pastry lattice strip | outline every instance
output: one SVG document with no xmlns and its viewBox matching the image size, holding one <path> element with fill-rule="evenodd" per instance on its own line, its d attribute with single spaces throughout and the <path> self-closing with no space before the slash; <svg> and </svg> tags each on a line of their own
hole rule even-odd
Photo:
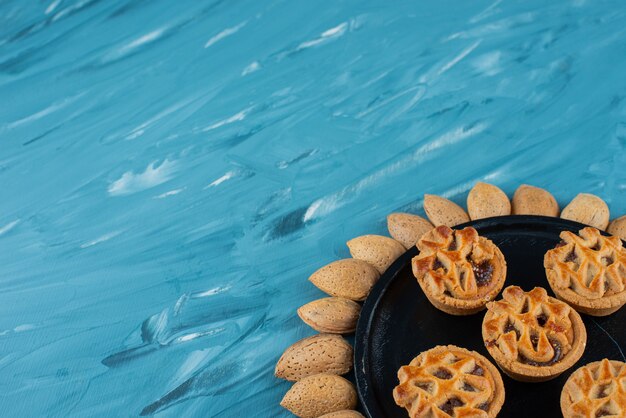
<svg viewBox="0 0 626 418">
<path fill-rule="evenodd" d="M 398 404 L 408 409 L 410 417 L 438 417 L 445 418 L 462 416 L 467 417 L 487 417 L 487 411 L 490 403 L 494 396 L 494 389 L 493 382 L 485 376 L 485 371 L 477 362 L 475 358 L 459 353 L 427 353 L 422 357 L 415 358 L 408 366 L 403 366 L 398 373 L 400 384 L 395 391 Z"/>
<path fill-rule="evenodd" d="M 517 286 L 511 286 L 504 290 L 502 300 L 488 303 L 488 309 L 494 314 L 485 324 L 487 335 L 487 344 L 497 345 L 500 350 L 508 358 L 528 364 L 540 366 L 557 361 L 561 358 L 570 350 L 573 339 L 572 325 L 569 316 L 570 309 L 566 304 L 559 301 L 551 301 L 544 288 L 536 288 L 527 293 Z"/>
<path fill-rule="evenodd" d="M 607 294 L 615 294 L 625 290 L 626 280 L 626 252 L 619 237 L 608 237 L 601 235 L 597 229 L 588 227 L 581 230 L 578 235 L 568 231 L 563 231 L 560 235 L 562 241 L 557 248 L 549 251 L 546 258 L 546 267 L 555 271 L 557 285 L 562 288 L 570 288 L 576 293 L 587 298 L 599 298 Z"/>
</svg>

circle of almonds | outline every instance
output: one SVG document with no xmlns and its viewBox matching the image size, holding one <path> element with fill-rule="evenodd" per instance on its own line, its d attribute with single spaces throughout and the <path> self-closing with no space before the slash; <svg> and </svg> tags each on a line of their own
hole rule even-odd
<svg viewBox="0 0 626 418">
<path fill-rule="evenodd" d="M 353 384 L 341 376 L 347 374 L 353 367 L 353 347 L 341 336 L 354 333 L 361 308 L 360 302 L 364 301 L 372 287 L 392 263 L 433 227 L 444 225 L 451 227 L 474 220 L 496 216 L 517 215 L 537 215 L 559 217 L 589 225 L 626 240 L 626 214 L 609 222 L 610 215 L 608 206 L 599 196 L 580 192 L 562 211 L 553 195 L 540 187 L 520 185 L 511 199 L 496 185 L 479 182 L 470 191 L 467 197 L 467 211 L 447 198 L 426 194 L 423 200 L 423 207 L 428 219 L 410 213 L 393 213 L 387 216 L 387 224 L 390 237 L 378 235 L 362 235 L 346 242 L 352 258 L 335 261 L 319 269 L 309 277 L 309 281 L 330 296 L 309 302 L 298 309 L 297 315 L 318 334 L 302 339 L 287 348 L 276 364 L 275 377 L 295 382 L 281 401 L 281 405 L 300 418 L 351 418 L 364 417 L 356 410 L 357 394 Z"/>
</svg>

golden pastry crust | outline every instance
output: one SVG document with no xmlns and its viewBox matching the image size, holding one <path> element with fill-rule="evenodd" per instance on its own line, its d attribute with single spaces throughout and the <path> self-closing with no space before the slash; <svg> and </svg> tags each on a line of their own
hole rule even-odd
<svg viewBox="0 0 626 418">
<path fill-rule="evenodd" d="M 560 402 L 562 413 L 565 418 L 626 417 L 626 363 L 613 360 L 604 359 L 600 361 L 593 362 L 581 367 L 572 374 L 564 385 L 561 395 Z"/>
<path fill-rule="evenodd" d="M 504 386 L 500 374 L 495 366 L 479 353 L 451 345 L 435 347 L 420 354 L 407 366 L 403 366 L 398 370 L 399 385 L 394 388 L 393 394 L 396 404 L 407 409 L 410 418 L 489 418 L 496 417 L 504 402 Z"/>
<path fill-rule="evenodd" d="M 506 277 L 506 263 L 503 255 L 496 245 L 488 239 L 480 236 L 474 228 L 468 227 L 461 230 L 453 230 L 446 226 L 438 226 L 421 237 L 417 244 L 420 254 L 412 259 L 413 273 L 428 299 L 436 308 L 454 315 L 469 315 L 483 310 L 487 302 L 494 299 L 502 288 Z"/>
<path fill-rule="evenodd" d="M 587 227 L 579 231 L 578 235 L 568 231 L 561 232 L 560 236 L 562 240 L 557 246 L 546 253 L 544 259 L 544 265 L 550 286 L 559 299 L 564 300 L 577 310 L 581 312 L 596 316 L 608 315 L 616 311 L 626 303 L 626 249 L 622 247 L 622 242 L 618 237 L 610 236 L 604 236 L 595 228 Z"/>
<path fill-rule="evenodd" d="M 537 287 L 529 292 L 525 292 L 517 286 L 509 286 L 503 292 L 503 300 L 487 303 L 488 311 L 484 318 L 482 328 L 483 340 L 489 352 L 505 373 L 519 381 L 544 381 L 554 378 L 575 364 L 583 354 L 586 344 L 586 330 L 579 314 L 563 302 L 548 296 L 545 289 Z"/>
</svg>

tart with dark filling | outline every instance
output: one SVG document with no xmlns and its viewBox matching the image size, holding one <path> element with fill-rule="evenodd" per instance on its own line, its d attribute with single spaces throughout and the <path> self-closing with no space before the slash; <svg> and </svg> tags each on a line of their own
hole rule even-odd
<svg viewBox="0 0 626 418">
<path fill-rule="evenodd" d="M 405 408 L 411 418 L 489 418 L 496 417 L 504 402 L 505 395 L 503 381 L 496 367 L 483 356 L 473 351 L 451 345 L 435 347 L 420 354 L 407 365 L 400 368 L 398 372 L 399 384 L 393 391 L 394 400 L 398 406 Z"/>
<path fill-rule="evenodd" d="M 568 231 L 561 232 L 560 236 L 562 240 L 556 247 L 545 254 L 544 265 L 549 284 L 558 298 L 565 301 L 580 312 L 596 316 L 603 316 L 611 314 L 621 308 L 626 302 L 626 250 L 622 245 L 620 238 L 613 236 L 604 236 L 595 228 L 587 227 L 579 231 L 578 235 Z"/>
<path fill-rule="evenodd" d="M 562 413 L 565 418 L 626 417 L 626 363 L 619 361 L 604 359 L 603 360 L 590 363 L 578 369 L 569 377 L 562 390 L 560 402 Z"/>
<path fill-rule="evenodd" d="M 545 381 L 556 377 L 574 365 L 581 357 L 585 349 L 587 337 L 585 327 L 579 314 L 565 303 L 548 295 L 545 289 L 537 287 L 527 293 L 517 286 L 509 286 L 503 292 L 503 299 L 488 303 L 482 327 L 483 340 L 488 351 L 503 371 L 515 380 L 533 382 Z"/>
<path fill-rule="evenodd" d="M 487 302 L 494 299 L 503 287 L 506 275 L 506 263 L 503 255 L 496 245 L 488 239 L 480 236 L 474 228 L 468 227 L 461 230 L 454 230 L 446 226 L 438 226 L 421 237 L 417 244 L 420 254 L 412 259 L 413 273 L 428 299 L 437 308 L 452 315 L 469 315 L 483 310 Z"/>
</svg>

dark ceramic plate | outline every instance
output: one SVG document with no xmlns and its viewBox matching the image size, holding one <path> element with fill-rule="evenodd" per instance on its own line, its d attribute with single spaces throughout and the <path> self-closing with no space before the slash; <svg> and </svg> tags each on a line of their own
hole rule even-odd
<svg viewBox="0 0 626 418">
<path fill-rule="evenodd" d="M 421 352 L 437 345 L 451 344 L 477 351 L 493 361 L 484 346 L 481 336 L 481 328 L 484 312 L 465 317 L 451 316 L 436 309 L 429 303 L 412 274 L 410 261 L 418 252 L 413 247 L 397 260 L 385 273 L 374 287 L 364 304 L 357 328 L 355 340 L 355 370 L 357 387 L 364 411 L 371 418 L 407 418 L 407 412 L 394 404 L 392 389 L 398 384 L 397 370 L 408 363 Z M 560 241 L 559 233 L 564 230 L 577 231 L 585 225 L 561 219 L 535 216 L 506 216 L 475 221 L 460 226 L 473 226 L 480 234 L 489 238 L 502 250 L 507 262 L 506 286 L 515 284 L 528 291 L 536 286 L 545 287 L 552 296 L 543 266 L 544 253 Z M 519 383 L 502 374 L 505 386 L 506 400 L 499 417 L 561 417 L 559 402 L 562 387 L 571 373 L 582 365 L 605 358 L 626 361 L 622 347 L 626 347 L 626 307 L 607 317 L 593 317 L 582 315 L 588 334 L 588 340 L 584 355 L 576 365 L 554 380 L 542 383 Z"/>
</svg>

